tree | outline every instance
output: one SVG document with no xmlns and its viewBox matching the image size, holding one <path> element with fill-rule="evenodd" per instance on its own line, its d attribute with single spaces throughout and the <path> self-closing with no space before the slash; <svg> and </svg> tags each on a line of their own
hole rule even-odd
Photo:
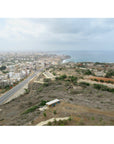
<svg viewBox="0 0 114 144">
<path fill-rule="evenodd" d="M 114 70 L 110 70 L 107 72 L 105 77 L 108 78 L 112 78 L 110 77 L 114 76 Z"/>
<path fill-rule="evenodd" d="M 84 74 L 87 75 L 92 75 L 92 73 L 89 69 L 87 70 L 86 70 Z"/>
<path fill-rule="evenodd" d="M 6 66 L 2 66 L 1 65 L 0 70 L 2 70 L 2 71 L 6 69 Z"/>
</svg>

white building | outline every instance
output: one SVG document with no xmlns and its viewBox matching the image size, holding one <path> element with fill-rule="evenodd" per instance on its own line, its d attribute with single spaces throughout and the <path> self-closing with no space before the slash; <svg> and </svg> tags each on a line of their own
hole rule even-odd
<svg viewBox="0 0 114 144">
<path fill-rule="evenodd" d="M 55 105 L 60 103 L 60 100 L 56 99 L 55 99 L 51 101 L 46 103 L 47 106 L 50 107 L 54 107 Z"/>
</svg>

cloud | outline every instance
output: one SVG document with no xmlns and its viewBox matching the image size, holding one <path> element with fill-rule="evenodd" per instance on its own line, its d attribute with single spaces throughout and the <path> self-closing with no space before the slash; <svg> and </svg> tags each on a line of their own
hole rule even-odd
<svg viewBox="0 0 114 144">
<path fill-rule="evenodd" d="M 80 46 L 80 48 L 84 47 L 84 48 L 88 47 L 92 47 L 92 42 L 94 43 L 94 47 L 97 46 L 99 47 L 102 42 L 102 45 L 107 42 L 107 45 L 109 40 L 110 40 L 111 44 L 113 44 L 114 28 L 114 19 L 83 19 L 77 18 L 71 19 L 73 18 L 70 18 L 66 19 L 7 19 L 1 20 L 0 18 L 0 44 L 2 41 L 2 46 L 8 47 L 12 47 L 24 48 L 24 47 L 28 48 L 35 49 L 39 48 L 40 49 L 43 47 L 47 49 L 49 49 L 52 47 L 64 47 L 70 46 L 74 47 L 78 45 L 78 49 Z"/>
<path fill-rule="evenodd" d="M 21 19 L 7 19 L 5 22 L 4 27 L 1 28 L 0 26 L 0 37 L 3 38 L 10 39 L 14 39 L 18 40 L 27 39 L 25 38 L 29 36 L 34 37 L 39 37 L 40 35 L 41 34 L 45 32 L 46 31 L 46 27 L 44 25 L 37 23 L 32 22 L 31 20 Z"/>
</svg>

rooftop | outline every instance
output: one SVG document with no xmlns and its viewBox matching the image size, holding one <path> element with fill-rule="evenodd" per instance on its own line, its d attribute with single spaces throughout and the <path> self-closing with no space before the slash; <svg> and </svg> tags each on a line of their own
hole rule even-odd
<svg viewBox="0 0 114 144">
<path fill-rule="evenodd" d="M 50 105 L 54 103 L 61 101 L 57 99 L 55 99 L 51 101 L 46 103 L 46 105 Z"/>
</svg>

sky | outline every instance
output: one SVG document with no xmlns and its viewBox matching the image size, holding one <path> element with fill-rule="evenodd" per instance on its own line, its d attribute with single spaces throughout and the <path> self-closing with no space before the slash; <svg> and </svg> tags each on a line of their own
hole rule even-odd
<svg viewBox="0 0 114 144">
<path fill-rule="evenodd" d="M 0 52 L 5 51 L 57 51 L 74 50 L 81 51 L 110 51 L 114 50 L 114 19 L 110 19 L 108 18 L 104 19 L 100 18 L 62 18 L 58 19 L 54 18 L 49 19 L 47 18 L 37 18 L 25 19 L 27 18 L 21 19 L 12 19 L 10 18 L 6 19 L 0 18 Z"/>
</svg>

